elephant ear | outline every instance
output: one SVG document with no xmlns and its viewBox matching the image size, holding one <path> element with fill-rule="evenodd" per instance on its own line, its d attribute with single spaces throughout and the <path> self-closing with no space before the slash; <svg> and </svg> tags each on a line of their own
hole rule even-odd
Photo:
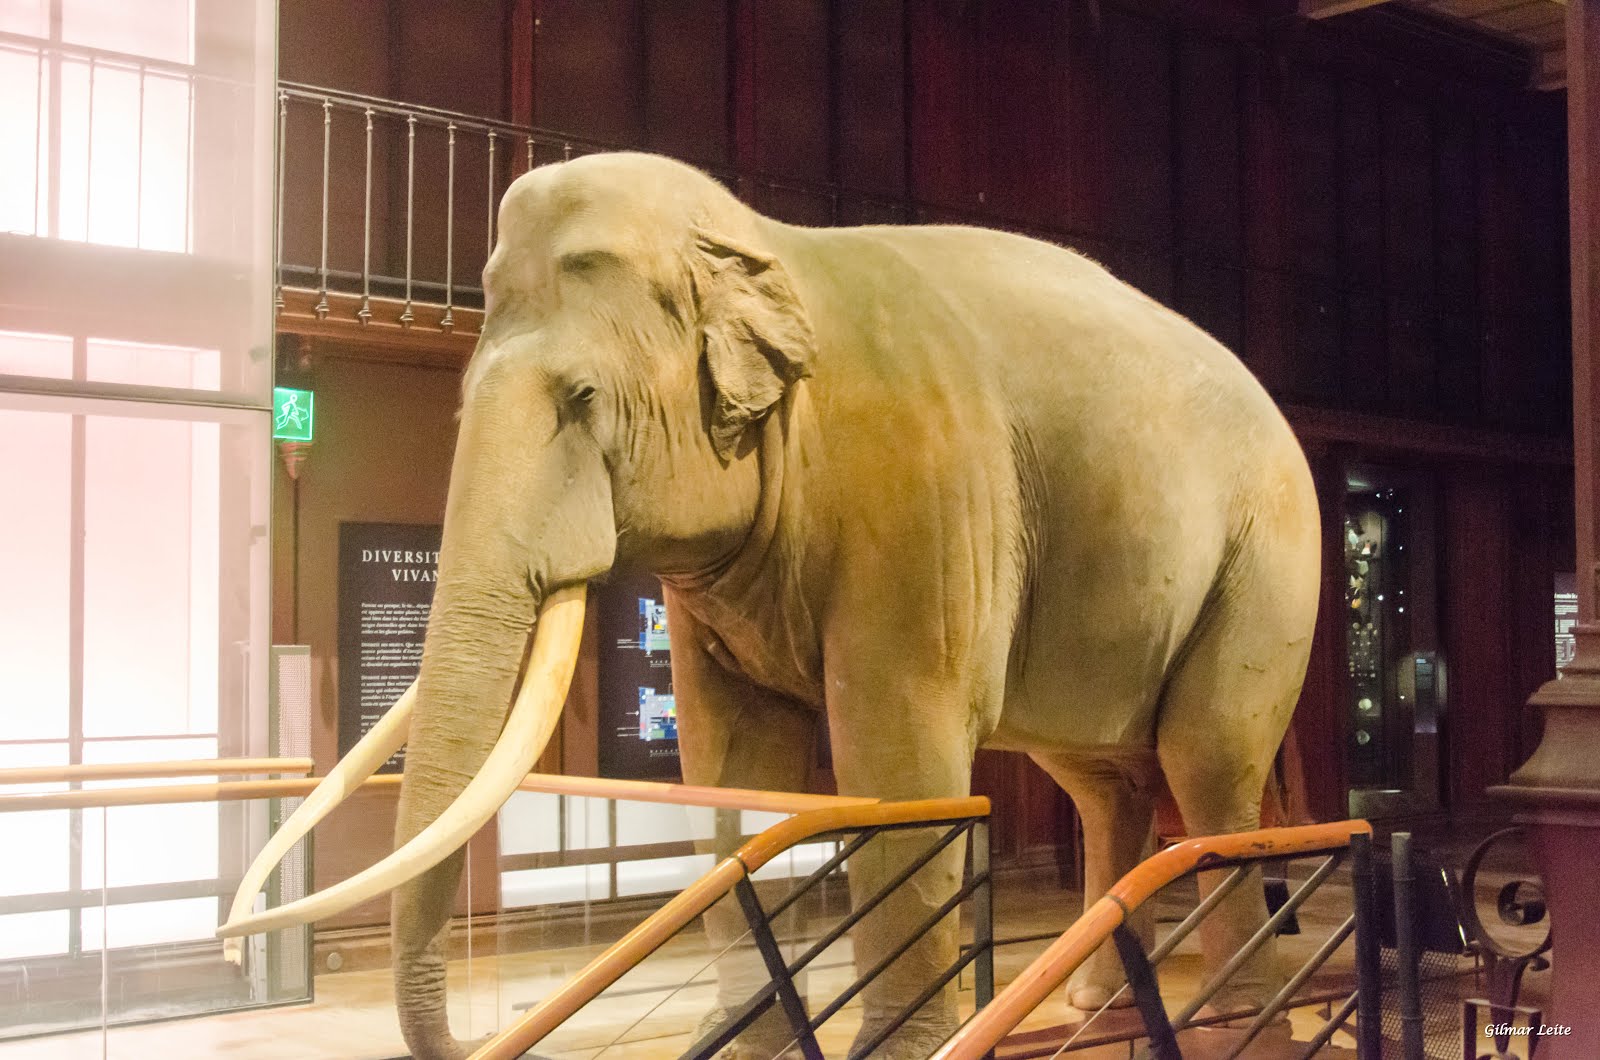
<svg viewBox="0 0 1600 1060">
<path fill-rule="evenodd" d="M 712 443 L 721 460 L 731 460 L 746 429 L 764 416 L 795 381 L 809 375 L 814 338 L 810 323 L 784 268 L 775 258 L 738 245 L 721 236 L 696 228 L 692 261 L 706 361 L 715 394 L 710 426 Z"/>
</svg>

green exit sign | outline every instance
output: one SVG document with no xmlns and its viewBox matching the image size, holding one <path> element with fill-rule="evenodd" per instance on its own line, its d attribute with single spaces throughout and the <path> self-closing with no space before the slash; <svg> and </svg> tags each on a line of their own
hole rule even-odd
<svg viewBox="0 0 1600 1060">
<path fill-rule="evenodd" d="M 313 436 L 313 420 L 314 394 L 310 391 L 277 386 L 274 390 L 273 409 L 273 436 L 275 440 L 310 442 Z"/>
</svg>

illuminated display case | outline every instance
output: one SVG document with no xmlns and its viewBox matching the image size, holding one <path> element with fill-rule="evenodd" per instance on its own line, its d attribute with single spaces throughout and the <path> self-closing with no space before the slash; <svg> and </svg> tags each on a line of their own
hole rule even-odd
<svg viewBox="0 0 1600 1060">
<path fill-rule="evenodd" d="M 1344 642 L 1346 651 L 1347 755 L 1353 815 L 1376 816 L 1433 809 L 1439 805 L 1441 726 L 1445 687 L 1444 669 L 1437 645 L 1433 486 L 1427 475 L 1364 467 L 1347 473 L 1342 529 Z"/>
</svg>

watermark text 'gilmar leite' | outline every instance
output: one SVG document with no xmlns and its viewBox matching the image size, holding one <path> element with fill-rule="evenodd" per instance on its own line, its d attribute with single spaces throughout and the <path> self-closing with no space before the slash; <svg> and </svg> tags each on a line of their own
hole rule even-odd
<svg viewBox="0 0 1600 1060">
<path fill-rule="evenodd" d="M 1501 1024 L 1488 1024 L 1483 1031 L 1485 1038 L 1496 1036 L 1522 1037 L 1535 1036 L 1543 1037 L 1566 1036 L 1571 1035 L 1571 1028 L 1565 1025 L 1553 1024 L 1542 1024 L 1536 1027 Z"/>
</svg>

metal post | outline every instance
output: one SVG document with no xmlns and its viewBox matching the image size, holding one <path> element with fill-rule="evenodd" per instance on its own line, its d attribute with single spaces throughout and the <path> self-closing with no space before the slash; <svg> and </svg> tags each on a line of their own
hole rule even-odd
<svg viewBox="0 0 1600 1060">
<path fill-rule="evenodd" d="M 493 252 L 494 244 L 494 226 L 496 214 L 495 191 L 495 175 L 496 131 L 491 128 L 488 132 L 488 148 L 487 181 L 488 185 L 487 200 L 486 262 Z"/>
<path fill-rule="evenodd" d="M 456 125 L 452 122 L 447 125 L 448 138 L 447 145 L 446 264 L 446 303 L 443 316 L 440 322 L 440 329 L 449 333 L 453 328 L 453 253 L 454 195 L 456 140 Z"/>
<path fill-rule="evenodd" d="M 287 110 L 288 94 L 279 90 L 278 129 L 276 228 L 275 276 L 276 280 L 275 310 L 279 312 L 284 308 L 283 291 L 283 245 Z"/>
<path fill-rule="evenodd" d="M 134 209 L 135 219 L 135 247 L 142 248 L 143 162 L 145 99 L 147 72 L 147 65 L 141 61 L 138 65 L 139 88 L 138 97 L 138 115 L 136 136 L 135 197 Z"/>
<path fill-rule="evenodd" d="M 990 835 L 987 821 L 980 820 L 975 823 L 969 834 L 969 863 L 971 875 L 984 881 L 974 895 L 974 932 L 973 945 L 977 952 L 974 970 L 975 1007 L 982 1010 L 994 997 L 994 960 L 993 885 L 990 862 Z"/>
<path fill-rule="evenodd" d="M 1415 913 L 1415 882 L 1409 833 L 1394 833 L 1391 838 L 1398 995 L 1401 1023 L 1401 1043 L 1404 1060 L 1424 1060 L 1423 1020 L 1420 997 L 1419 970 L 1420 953 L 1418 949 Z"/>
<path fill-rule="evenodd" d="M 368 324 L 372 315 L 370 303 L 372 195 L 372 179 L 373 159 L 372 146 L 374 110 L 368 106 L 365 110 L 365 177 L 362 280 L 362 301 L 357 316 L 362 325 Z"/>
<path fill-rule="evenodd" d="M 1120 923 L 1113 929 L 1113 940 L 1140 1013 L 1149 1039 L 1149 1056 L 1157 1060 L 1181 1060 L 1181 1054 L 1172 1025 L 1169 1021 L 1160 994 L 1157 978 L 1139 939 L 1125 923 Z"/>
<path fill-rule="evenodd" d="M 794 979 L 771 929 L 771 925 L 748 875 L 739 880 L 734 889 L 751 930 L 752 937 L 775 984 L 778 1001 L 782 1006 L 796 1035 L 796 1040 L 806 1060 L 824 1060 L 811 1025 L 810 1017 L 794 983 Z"/>
<path fill-rule="evenodd" d="M 1357 1020 L 1357 1053 L 1359 1060 L 1382 1060 L 1381 1009 L 1382 975 L 1376 895 L 1371 852 L 1371 837 L 1364 832 L 1351 836 L 1352 881 L 1356 920 Z"/>
<path fill-rule="evenodd" d="M 408 113 L 407 118 L 408 153 L 406 217 L 406 256 L 405 301 L 404 308 L 399 320 L 403 328 L 409 328 L 414 321 L 412 293 L 413 267 L 413 245 L 415 149 L 416 116 Z"/>
<path fill-rule="evenodd" d="M 319 279 L 319 301 L 315 307 L 316 316 L 320 319 L 325 318 L 330 310 L 327 299 L 328 286 L 329 192 L 331 134 L 331 100 L 325 98 L 323 102 L 323 137 L 321 203 L 321 237 Z"/>
</svg>

